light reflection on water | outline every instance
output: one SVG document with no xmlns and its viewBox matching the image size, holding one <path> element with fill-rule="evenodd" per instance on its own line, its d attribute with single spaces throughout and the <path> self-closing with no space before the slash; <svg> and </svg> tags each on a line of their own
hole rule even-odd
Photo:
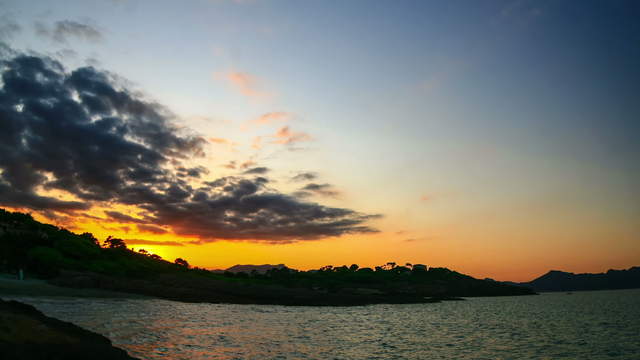
<svg viewBox="0 0 640 360">
<path fill-rule="evenodd" d="M 559 359 L 640 359 L 640 290 L 577 292 L 572 295 L 561 293 L 521 297 L 480 298 L 435 304 L 393 305 L 377 305 L 358 307 L 294 307 L 255 305 L 211 304 L 193 304 L 159 300 L 14 298 L 34 305 L 48 315 L 71 322 L 106 336 L 117 346 L 142 359 Z"/>
</svg>

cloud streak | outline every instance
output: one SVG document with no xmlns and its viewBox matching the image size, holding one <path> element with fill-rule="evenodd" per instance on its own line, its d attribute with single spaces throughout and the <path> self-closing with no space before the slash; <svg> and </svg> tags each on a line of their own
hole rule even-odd
<svg viewBox="0 0 640 360">
<path fill-rule="evenodd" d="M 286 122 L 291 118 L 291 114 L 284 112 L 270 112 L 261 115 L 258 117 L 245 123 L 242 127 L 243 130 L 246 130 L 253 126 L 262 126 L 277 123 Z"/>
<path fill-rule="evenodd" d="M 294 194 L 297 196 L 303 198 L 308 197 L 314 195 L 318 195 L 320 196 L 336 198 L 340 196 L 340 192 L 334 189 L 332 185 L 326 184 L 309 183 Z"/>
<path fill-rule="evenodd" d="M 290 179 L 291 181 L 296 182 L 311 181 L 317 179 L 318 175 L 316 173 L 310 172 L 305 172 L 297 174 Z"/>
<path fill-rule="evenodd" d="M 36 23 L 35 26 L 36 33 L 41 36 L 49 38 L 60 43 L 66 43 L 74 39 L 81 39 L 90 42 L 99 42 L 103 40 L 103 34 L 93 26 L 88 24 L 70 20 L 64 20 L 62 21 L 58 21 L 54 23 L 53 27 L 50 27 L 42 23 Z"/>
<path fill-rule="evenodd" d="M 175 241 L 157 241 L 141 239 L 123 239 L 127 245 L 144 245 L 165 246 L 184 246 L 184 243 Z"/>
<path fill-rule="evenodd" d="M 270 171 L 270 169 L 266 167 L 256 167 L 247 170 L 243 172 L 243 174 L 248 175 L 261 175 L 265 174 Z"/>
<path fill-rule="evenodd" d="M 309 134 L 302 132 L 293 132 L 288 126 L 284 126 L 279 129 L 273 136 L 275 138 L 272 142 L 276 144 L 280 144 L 289 145 L 300 142 L 304 142 L 314 140 Z"/>
<path fill-rule="evenodd" d="M 259 89 L 258 83 L 259 83 L 258 79 L 254 76 L 245 72 L 230 71 L 225 73 L 217 74 L 217 76 L 223 79 L 228 84 L 245 97 L 258 99 L 262 99 L 270 97 L 270 94 Z"/>
</svg>

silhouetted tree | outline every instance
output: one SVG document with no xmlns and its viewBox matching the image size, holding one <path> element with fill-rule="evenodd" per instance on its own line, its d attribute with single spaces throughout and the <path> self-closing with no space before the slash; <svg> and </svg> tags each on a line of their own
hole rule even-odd
<svg viewBox="0 0 640 360">
<path fill-rule="evenodd" d="M 140 254 L 147 255 L 149 254 L 147 250 L 143 249 L 139 249 L 138 251 Z"/>
<path fill-rule="evenodd" d="M 112 248 L 122 248 L 126 249 L 126 244 L 123 239 L 115 238 L 111 237 L 113 236 L 108 236 L 108 237 L 104 242 L 105 247 Z"/>
<path fill-rule="evenodd" d="M 189 265 L 187 261 L 181 258 L 176 258 L 174 262 L 177 265 L 182 266 L 188 268 L 189 268 Z"/>
<path fill-rule="evenodd" d="M 84 232 L 79 236 L 93 243 L 94 244 L 99 245 L 99 242 L 97 238 L 95 238 L 93 234 L 88 232 Z"/>
<path fill-rule="evenodd" d="M 415 272 L 426 272 L 427 270 L 427 266 L 423 264 L 414 264 L 412 267 L 412 271 Z"/>
<path fill-rule="evenodd" d="M 356 264 L 352 264 L 349 268 L 349 270 L 354 272 L 358 270 L 359 268 L 360 267 Z"/>
<path fill-rule="evenodd" d="M 396 263 L 394 262 L 389 262 L 381 267 L 383 268 L 381 269 L 387 270 L 391 270 L 395 268 L 396 267 Z"/>
</svg>

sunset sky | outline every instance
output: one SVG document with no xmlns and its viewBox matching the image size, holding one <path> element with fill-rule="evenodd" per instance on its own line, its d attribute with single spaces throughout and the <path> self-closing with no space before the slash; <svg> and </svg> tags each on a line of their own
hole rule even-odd
<svg viewBox="0 0 640 360">
<path fill-rule="evenodd" d="M 577 272 L 596 272 L 640 264 L 640 1 L 419 1 L 117 0 L 39 1 L 0 1 L 0 56 L 3 62 L 0 96 L 0 207 L 31 212 L 39 220 L 94 234 L 101 240 L 111 235 L 125 239 L 131 248 L 143 248 L 171 260 L 180 257 L 199 267 L 224 268 L 237 264 L 282 264 L 305 270 L 329 264 L 375 266 L 391 261 L 443 266 L 480 278 L 526 281 L 553 269 Z"/>
</svg>

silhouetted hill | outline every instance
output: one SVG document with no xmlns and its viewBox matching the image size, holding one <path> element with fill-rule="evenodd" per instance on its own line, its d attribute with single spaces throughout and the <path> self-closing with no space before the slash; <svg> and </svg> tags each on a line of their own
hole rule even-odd
<svg viewBox="0 0 640 360">
<path fill-rule="evenodd" d="M 287 267 L 283 264 L 274 265 L 268 264 L 261 265 L 235 265 L 224 270 L 228 272 L 235 273 L 243 272 L 249 274 L 253 271 L 256 271 L 257 273 L 264 274 L 268 271 L 274 269 L 281 269 Z"/>
<path fill-rule="evenodd" d="M 141 249 L 136 252 L 128 248 L 124 240 L 110 237 L 101 243 L 90 233 L 76 234 L 65 229 L 38 222 L 29 215 L 0 209 L 0 272 L 15 273 L 22 269 L 30 276 L 45 279 L 56 285 L 77 288 L 94 288 L 153 296 L 180 301 L 196 302 L 301 305 L 359 305 L 379 303 L 422 303 L 458 297 L 524 295 L 534 294 L 530 289 L 486 280 L 481 280 L 444 268 L 435 268 L 420 264 L 399 266 L 392 262 L 373 268 L 360 268 L 356 265 L 335 267 L 326 266 L 318 270 L 302 271 L 287 268 L 283 265 L 239 265 L 221 274 L 189 266 L 185 259 L 177 259 L 172 263 Z"/>
<path fill-rule="evenodd" d="M 544 292 L 557 291 L 603 290 L 614 289 L 619 289 L 640 288 L 640 267 L 632 267 L 625 270 L 609 270 L 605 273 L 589 273 L 577 274 L 555 270 L 553 270 L 529 282 L 522 283 L 518 285 L 531 287 L 536 291 Z"/>
</svg>

